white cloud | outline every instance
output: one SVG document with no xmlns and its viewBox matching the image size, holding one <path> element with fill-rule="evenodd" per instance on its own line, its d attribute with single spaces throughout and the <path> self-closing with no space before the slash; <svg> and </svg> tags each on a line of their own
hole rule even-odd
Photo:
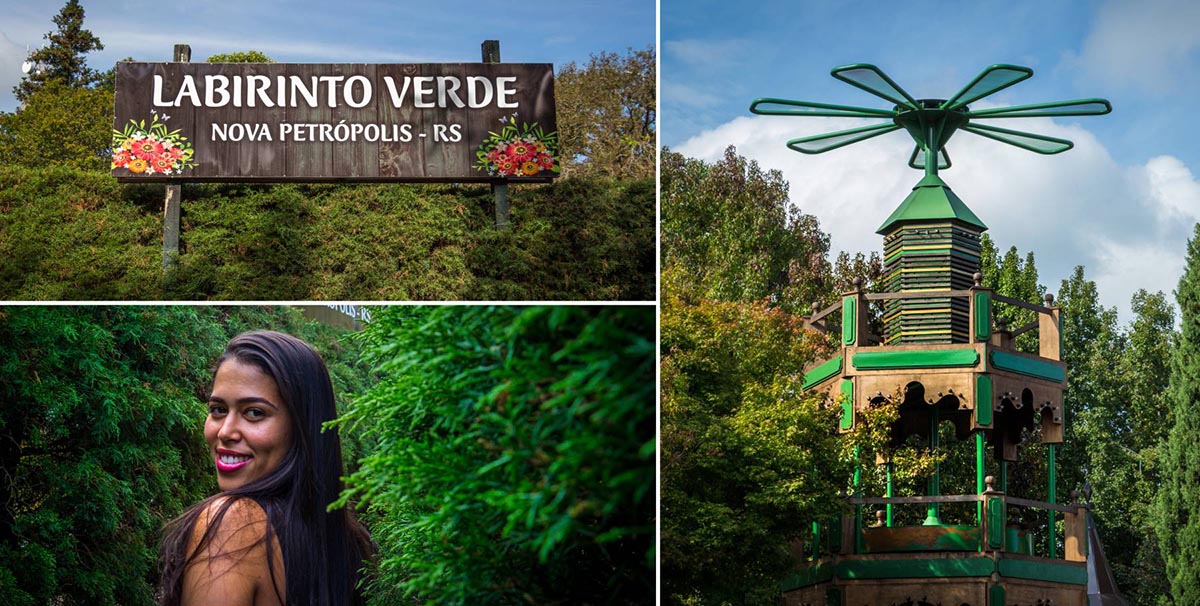
<svg viewBox="0 0 1200 606">
<path fill-rule="evenodd" d="M 738 60 L 738 56 L 747 46 L 745 41 L 737 39 L 682 39 L 663 41 L 662 45 L 671 58 L 676 59 L 695 67 L 709 69 L 715 66 L 727 65 Z"/>
<path fill-rule="evenodd" d="M 954 165 L 941 173 L 944 179 L 987 225 L 994 241 L 1001 247 L 1015 246 L 1023 253 L 1034 252 L 1042 283 L 1053 293 L 1076 265 L 1082 264 L 1101 287 L 1104 305 L 1117 307 L 1123 320 L 1129 320 L 1129 298 L 1138 288 L 1171 292 L 1180 273 L 1191 225 L 1200 217 L 1200 185 L 1188 167 L 1172 156 L 1161 156 L 1139 166 L 1120 166 L 1094 136 L 1082 127 L 1061 125 L 1046 119 L 1022 119 L 1019 129 L 1073 140 L 1076 148 L 1059 155 L 1044 156 L 967 133 L 958 133 L 947 147 Z M 784 146 L 787 139 L 873 123 L 868 120 L 842 119 L 796 120 L 785 117 L 740 117 L 688 140 L 674 151 L 711 162 L 721 157 L 725 146 L 736 145 L 739 154 L 757 160 L 765 168 L 781 169 L 790 186 L 790 200 L 803 211 L 816 216 L 830 236 L 833 253 L 882 251 L 882 238 L 874 231 L 920 180 L 921 173 L 906 166 L 914 142 L 900 131 L 815 156 L 797 154 Z"/>
<path fill-rule="evenodd" d="M 1097 11 L 1096 19 L 1078 58 L 1087 75 L 1107 84 L 1146 89 L 1159 93 L 1173 90 L 1181 81 L 1194 80 L 1197 54 L 1200 49 L 1200 4 L 1190 0 L 1154 0 L 1142 2 L 1111 0 Z"/>
</svg>

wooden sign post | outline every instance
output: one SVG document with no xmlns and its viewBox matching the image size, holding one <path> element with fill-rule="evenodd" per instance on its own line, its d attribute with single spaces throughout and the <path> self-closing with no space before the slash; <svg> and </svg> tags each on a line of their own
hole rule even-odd
<svg viewBox="0 0 1200 606">
<path fill-rule="evenodd" d="M 491 187 L 495 202 L 495 228 L 500 229 L 507 228 L 509 223 L 508 183 L 504 178 L 499 181 L 493 182 Z M 485 40 L 482 44 L 482 62 L 487 63 L 501 63 L 499 40 Z"/>
<path fill-rule="evenodd" d="M 164 273 L 177 261 L 179 253 L 179 245 L 181 230 L 181 184 L 167 184 L 164 201 L 163 248 L 162 259 Z M 190 62 L 191 49 L 189 45 L 183 44 L 175 44 L 173 54 L 173 62 Z"/>
</svg>

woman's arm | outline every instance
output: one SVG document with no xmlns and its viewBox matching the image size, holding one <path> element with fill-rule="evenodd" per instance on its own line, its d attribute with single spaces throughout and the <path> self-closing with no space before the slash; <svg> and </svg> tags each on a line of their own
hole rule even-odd
<svg viewBox="0 0 1200 606">
<path fill-rule="evenodd" d="M 282 557 L 277 540 L 271 543 L 273 567 L 275 571 L 275 585 L 272 584 L 271 571 L 268 567 L 266 534 L 268 521 L 264 509 L 251 499 L 242 498 L 232 504 L 213 533 L 210 541 L 188 565 L 184 573 L 182 602 L 183 606 L 259 606 L 279 604 L 285 588 Z M 193 528 L 187 553 L 192 554 L 225 499 L 217 499 L 201 514 Z"/>
</svg>

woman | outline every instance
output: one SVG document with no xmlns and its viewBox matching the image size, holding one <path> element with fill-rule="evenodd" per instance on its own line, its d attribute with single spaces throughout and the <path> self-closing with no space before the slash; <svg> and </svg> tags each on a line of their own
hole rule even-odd
<svg viewBox="0 0 1200 606">
<path fill-rule="evenodd" d="M 204 431 L 222 492 L 195 505 L 167 526 L 161 556 L 163 572 L 159 603 L 170 606 L 245 605 L 350 605 L 362 602 L 357 587 L 363 565 L 373 552 L 369 536 L 347 508 L 326 512 L 326 506 L 338 498 L 343 470 L 339 439 L 335 431 L 323 432 L 321 424 L 336 417 L 333 390 L 327 370 L 319 355 L 305 342 L 279 332 L 247 332 L 233 339 L 217 363 Z"/>
</svg>

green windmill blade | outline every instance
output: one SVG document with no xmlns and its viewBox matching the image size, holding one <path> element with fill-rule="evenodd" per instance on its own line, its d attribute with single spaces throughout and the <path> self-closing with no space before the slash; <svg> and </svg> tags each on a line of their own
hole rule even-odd
<svg viewBox="0 0 1200 606">
<path fill-rule="evenodd" d="M 962 130 L 1012 145 L 1030 151 L 1046 155 L 1051 155 L 1067 151 L 1073 147 L 1073 143 L 1069 140 L 980 124 L 963 125 Z"/>
<path fill-rule="evenodd" d="M 770 98 L 762 98 L 754 100 L 749 108 L 751 112 L 760 115 L 822 116 L 827 117 L 850 117 L 889 118 L 893 116 L 893 111 L 833 104 Z"/>
<path fill-rule="evenodd" d="M 1112 112 L 1112 105 L 1105 99 L 1083 99 L 1074 100 L 967 111 L 967 115 L 971 118 L 1002 118 L 1035 117 L 1082 116 L 1089 115 L 1104 115 Z"/>
<path fill-rule="evenodd" d="M 984 69 L 978 76 L 952 97 L 943 103 L 942 109 L 949 110 L 955 110 L 975 101 L 991 95 L 1029 78 L 1033 76 L 1033 71 L 1025 67 L 1003 64 L 996 64 Z"/>
<path fill-rule="evenodd" d="M 835 68 L 830 72 L 833 77 L 898 105 L 916 108 L 918 104 L 916 100 L 876 66 L 869 64 L 853 64 Z"/>
<path fill-rule="evenodd" d="M 914 140 L 916 147 L 907 165 L 933 175 L 951 165 L 945 146 L 956 131 L 962 130 L 1042 154 L 1057 154 L 1072 148 L 1070 140 L 974 123 L 976 119 L 1102 115 L 1112 112 L 1111 104 L 1105 99 L 1086 99 L 977 110 L 970 110 L 969 104 L 994 94 L 1032 77 L 1033 69 L 1001 63 L 989 66 L 948 99 L 916 99 L 879 68 L 873 65 L 863 63 L 837 67 L 830 71 L 833 77 L 892 103 L 889 110 L 774 98 L 759 98 L 751 104 L 751 112 L 763 115 L 815 116 L 866 118 L 890 118 L 892 124 L 879 124 L 789 140 L 786 145 L 793 150 L 808 154 L 822 153 L 904 128 Z M 928 156 L 935 156 L 937 161 L 925 161 Z"/>
<path fill-rule="evenodd" d="M 788 140 L 787 146 L 796 151 L 807 154 L 817 154 L 892 132 L 902 127 L 891 123 L 874 125 Z"/>
</svg>

